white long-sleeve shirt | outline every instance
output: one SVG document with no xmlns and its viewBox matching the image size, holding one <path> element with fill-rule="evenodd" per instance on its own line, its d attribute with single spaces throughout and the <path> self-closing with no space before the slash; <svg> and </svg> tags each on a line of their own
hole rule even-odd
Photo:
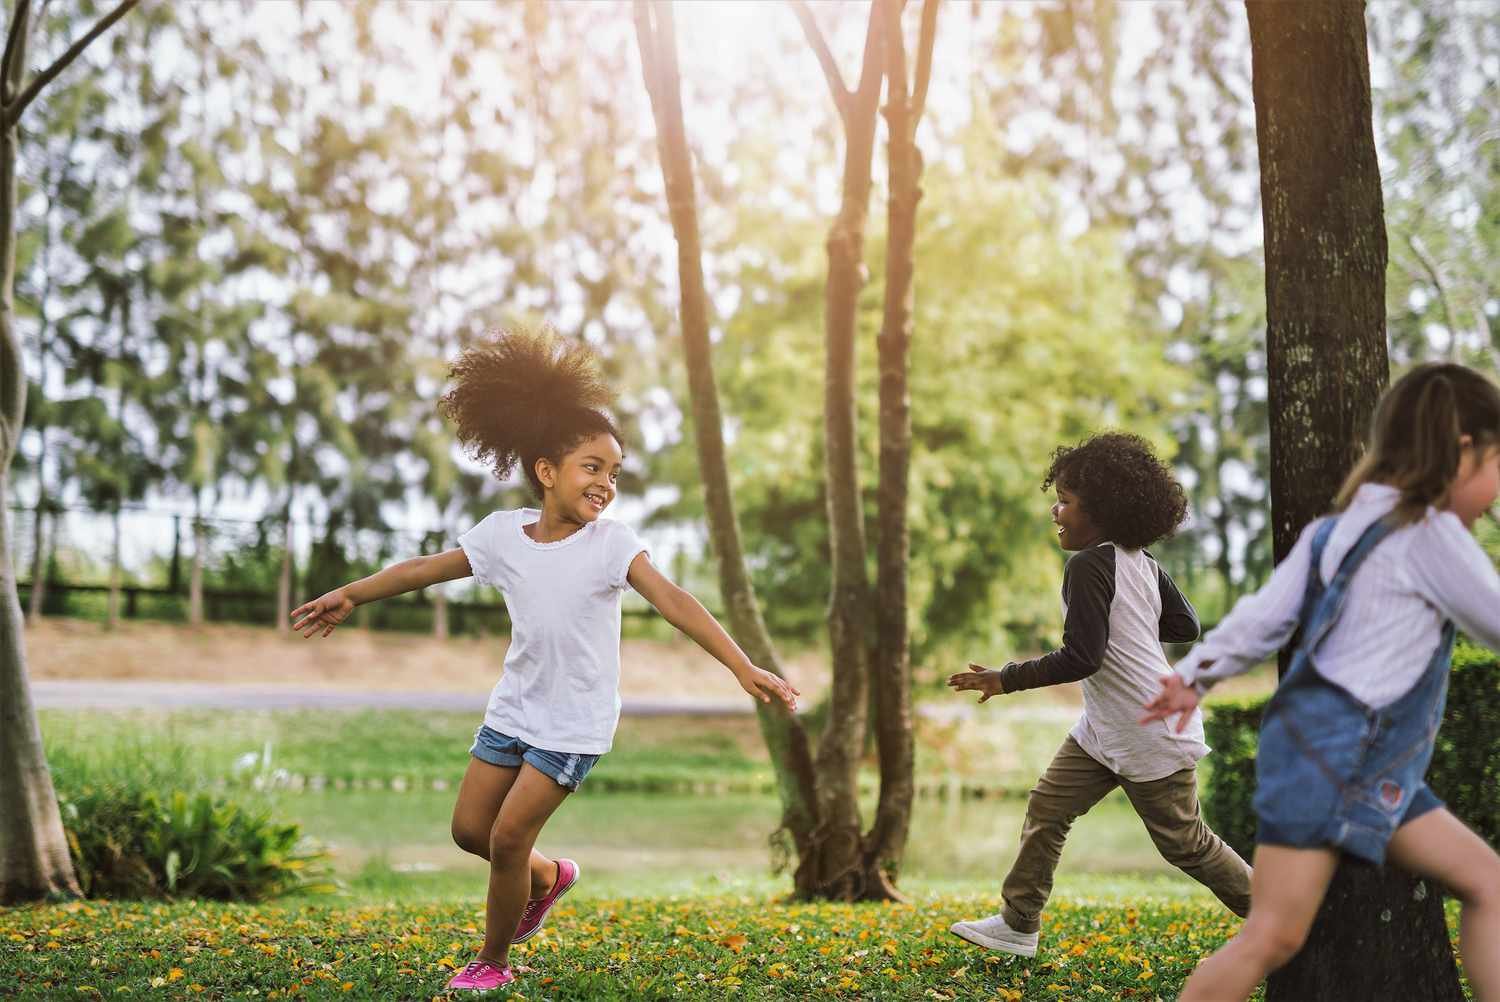
<svg viewBox="0 0 1500 1002">
<path fill-rule="evenodd" d="M 1370 706 L 1379 708 L 1396 701 L 1416 684 L 1439 642 L 1442 623 L 1449 619 L 1480 644 L 1500 650 L 1500 574 L 1455 513 L 1429 508 L 1421 520 L 1394 530 L 1370 552 L 1352 578 L 1342 612 L 1318 648 L 1316 662 L 1320 672 Z M 1259 591 L 1240 600 L 1228 616 L 1174 668 L 1181 678 L 1202 693 L 1215 681 L 1247 671 L 1284 645 L 1296 629 L 1310 562 L 1314 523 L 1305 528 L 1295 546 Z M 1319 571 L 1322 582 L 1330 582 L 1345 555 L 1373 522 L 1392 511 L 1400 497 L 1395 487 L 1365 483 L 1342 514 L 1324 550 Z"/>
</svg>

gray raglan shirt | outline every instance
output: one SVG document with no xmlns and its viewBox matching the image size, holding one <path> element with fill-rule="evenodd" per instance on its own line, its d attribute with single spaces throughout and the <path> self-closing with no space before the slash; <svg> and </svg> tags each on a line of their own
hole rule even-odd
<svg viewBox="0 0 1500 1002">
<path fill-rule="evenodd" d="M 1162 641 L 1185 643 L 1198 638 L 1199 626 L 1196 611 L 1147 551 L 1124 549 L 1106 541 L 1076 553 L 1066 563 L 1062 591 L 1064 626 L 1062 647 L 1042 657 L 1003 668 L 1001 681 L 1006 692 L 1081 680 L 1085 710 L 1070 734 L 1086 752 L 1121 777 L 1140 782 L 1156 780 L 1192 766 L 1210 750 L 1204 742 L 1201 713 L 1195 710 L 1187 728 L 1180 735 L 1175 729 L 1177 718 L 1143 725 L 1138 722 L 1145 704 L 1159 694 L 1161 679 L 1170 669 L 1162 649 Z"/>
</svg>

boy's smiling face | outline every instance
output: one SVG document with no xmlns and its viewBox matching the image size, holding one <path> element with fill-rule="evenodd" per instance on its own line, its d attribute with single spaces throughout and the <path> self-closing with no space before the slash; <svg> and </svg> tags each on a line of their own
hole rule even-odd
<svg viewBox="0 0 1500 1002">
<path fill-rule="evenodd" d="M 1087 515 L 1078 496 L 1060 482 L 1056 486 L 1057 499 L 1051 509 L 1052 520 L 1058 527 L 1057 533 L 1060 546 L 1067 551 L 1082 550 L 1102 540 L 1102 534 Z"/>
</svg>

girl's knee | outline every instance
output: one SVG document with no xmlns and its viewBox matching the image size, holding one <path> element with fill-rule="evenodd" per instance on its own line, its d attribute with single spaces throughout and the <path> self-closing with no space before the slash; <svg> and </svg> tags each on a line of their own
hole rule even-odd
<svg viewBox="0 0 1500 1002">
<path fill-rule="evenodd" d="M 488 839 L 489 858 L 492 862 L 512 859 L 516 857 L 529 857 L 534 836 L 532 832 L 497 823 L 490 831 Z"/>
<path fill-rule="evenodd" d="M 473 829 L 456 821 L 451 825 L 451 835 L 456 845 L 463 851 L 486 858 L 488 847 L 487 833 Z"/>
<path fill-rule="evenodd" d="M 1301 949 L 1307 938 L 1308 928 L 1269 918 L 1258 920 L 1253 912 L 1238 936 L 1245 948 L 1258 958 L 1267 972 L 1274 970 L 1288 963 Z"/>
<path fill-rule="evenodd" d="M 1483 864 L 1472 869 L 1458 885 L 1450 888 L 1453 894 L 1466 906 L 1472 906 L 1500 908 L 1500 857 L 1491 852 Z"/>
</svg>

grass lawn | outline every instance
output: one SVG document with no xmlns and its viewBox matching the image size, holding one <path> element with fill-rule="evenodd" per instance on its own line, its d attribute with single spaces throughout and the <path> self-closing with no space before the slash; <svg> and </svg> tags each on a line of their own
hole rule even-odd
<svg viewBox="0 0 1500 1002">
<path fill-rule="evenodd" d="M 999 898 L 918 881 L 914 902 L 901 905 L 785 904 L 770 894 L 566 898 L 537 939 L 516 949 L 514 959 L 530 968 L 507 998 L 573 1000 L 684 998 L 997 999 L 1001 1000 L 1172 998 L 1197 959 L 1232 934 L 1240 923 L 1199 890 L 1177 879 L 1075 878 L 1064 880 L 1044 923 L 1042 947 L 1034 961 L 990 955 L 947 934 L 951 921 L 997 911 Z M 278 905 L 83 903 L 0 911 L 0 953 L 13 997 L 25 999 L 88 998 L 216 999 L 235 998 L 438 998 L 453 969 L 469 960 L 482 935 L 482 902 L 474 897 L 454 902 L 340 905 L 294 902 Z"/>
</svg>

